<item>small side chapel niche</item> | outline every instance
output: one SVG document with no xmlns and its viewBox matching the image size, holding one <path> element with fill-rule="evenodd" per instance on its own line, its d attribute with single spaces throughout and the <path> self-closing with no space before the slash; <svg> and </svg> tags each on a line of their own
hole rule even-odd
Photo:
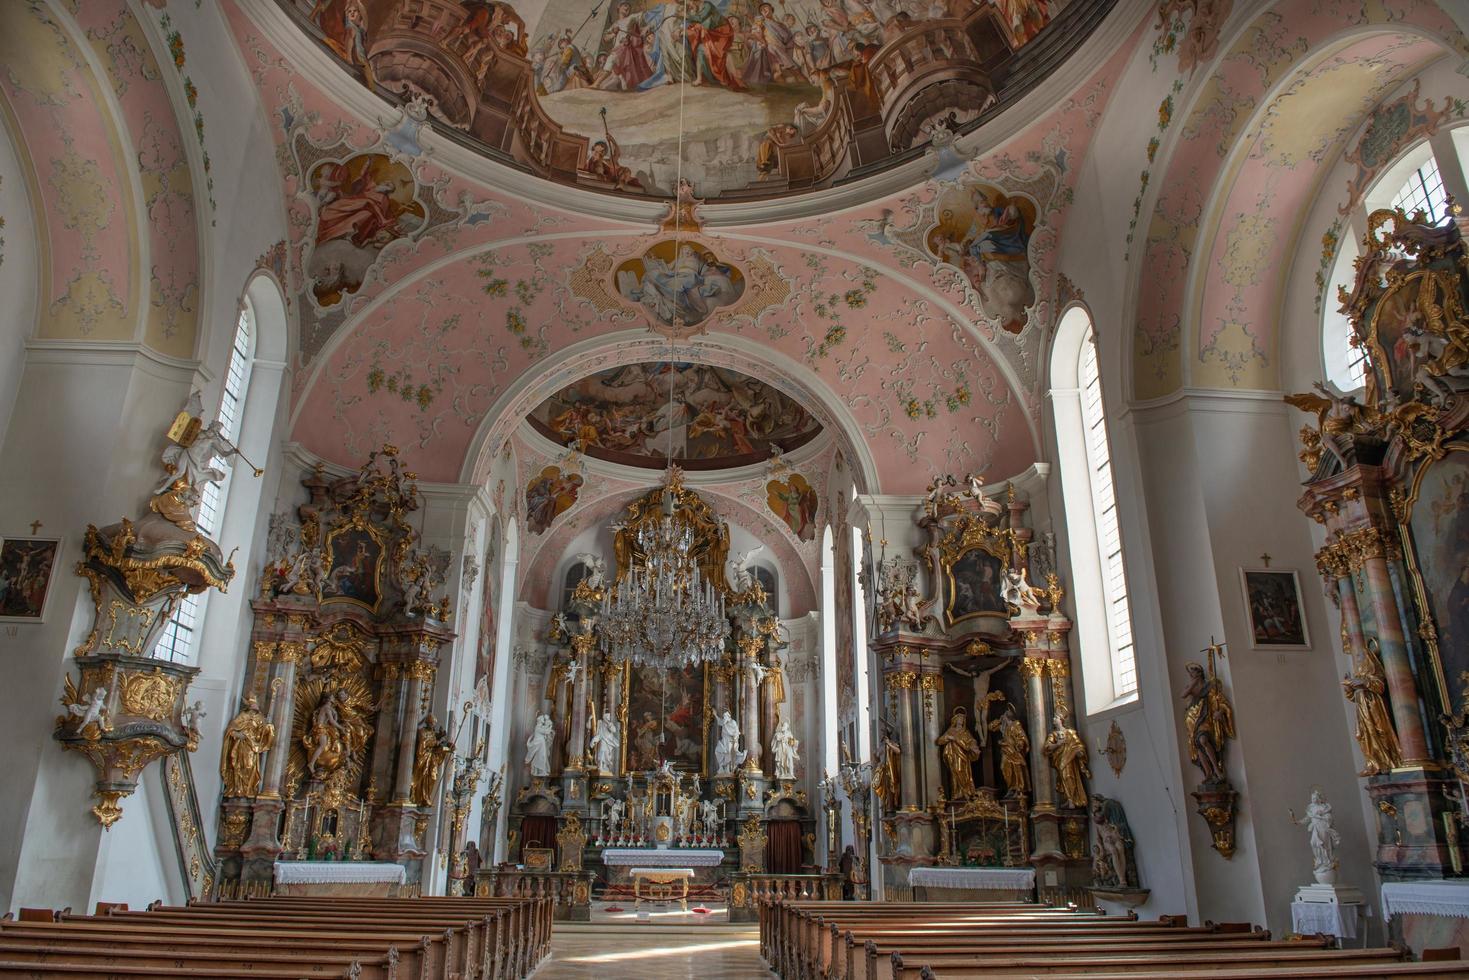
<svg viewBox="0 0 1469 980">
<path fill-rule="evenodd" d="M 423 879 L 427 832 L 439 795 L 444 759 L 453 752 L 447 725 L 428 710 L 442 647 L 453 640 L 448 597 L 433 597 L 447 575 L 449 555 L 440 549 L 423 547 L 407 517 L 421 505 L 413 474 L 403 471 L 393 446 L 374 452 L 356 475 L 330 480 L 318 470 L 302 481 L 308 496 L 292 523 L 280 515 L 272 519 L 266 564 L 253 605 L 254 624 L 241 705 L 226 731 L 220 767 L 225 791 L 215 852 L 221 866 L 219 893 L 224 896 L 270 892 L 277 860 L 389 860 L 405 867 L 405 894 L 417 893 Z"/>
</svg>

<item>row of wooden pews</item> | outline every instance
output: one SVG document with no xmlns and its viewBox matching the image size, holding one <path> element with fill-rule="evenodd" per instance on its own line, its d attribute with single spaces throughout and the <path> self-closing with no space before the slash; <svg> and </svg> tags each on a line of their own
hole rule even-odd
<svg viewBox="0 0 1469 980">
<path fill-rule="evenodd" d="M 528 976 L 549 953 L 553 907 L 548 899 L 440 898 L 399 899 L 274 897 L 256 900 L 197 903 L 179 907 L 156 905 L 142 912 L 113 907 L 93 916 L 60 913 L 43 922 L 34 914 L 0 924 L 0 976 L 38 980 L 108 980 L 130 977 L 246 978 L 257 980 L 345 977 L 361 980 L 495 980 Z"/>
<path fill-rule="evenodd" d="M 784 980 L 976 980 L 1000 977 L 1044 977 L 1048 980 L 1108 979 L 1161 980 L 1205 972 L 1211 980 L 1291 980 L 1313 978 L 1469 977 L 1469 964 L 1458 962 L 1408 963 L 1402 949 L 1337 950 L 1324 936 L 1275 941 L 1267 931 L 1247 926 L 1188 926 L 1182 916 L 1167 916 L 1151 921 L 1071 907 L 1056 908 L 1022 903 L 932 903 L 772 902 L 760 906 L 760 945 L 765 962 Z"/>
</svg>

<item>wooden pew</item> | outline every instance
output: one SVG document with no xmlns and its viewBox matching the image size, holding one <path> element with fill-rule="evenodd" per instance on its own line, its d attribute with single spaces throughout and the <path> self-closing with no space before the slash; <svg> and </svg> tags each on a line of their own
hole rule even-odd
<svg viewBox="0 0 1469 980">
<path fill-rule="evenodd" d="M 1469 978 L 1469 969 L 1461 962 L 1399 962 L 1388 964 L 1368 964 L 1309 967 L 1236 968 L 1223 962 L 1209 970 L 1210 980 L 1401 980 L 1405 978 Z M 1176 980 L 1179 974 L 1175 971 L 1120 973 L 1096 970 L 1050 974 L 1046 980 Z M 938 973 L 923 968 L 918 974 L 924 980 L 948 980 L 952 977 L 963 977 L 963 973 Z"/>
<path fill-rule="evenodd" d="M 1402 951 L 1390 948 L 1357 950 L 1303 949 L 1234 950 L 1226 952 L 1190 953 L 1168 950 L 1149 955 L 1126 953 L 1113 956 L 1102 954 L 1086 945 L 1048 956 L 974 956 L 956 952 L 952 955 L 928 958 L 922 964 L 907 964 L 902 953 L 891 954 L 891 980 L 915 980 L 934 975 L 946 980 L 976 980 L 993 977 L 1030 977 L 1103 972 L 1114 974 L 1154 973 L 1167 970 L 1177 974 L 1213 973 L 1223 967 L 1250 969 L 1313 968 L 1335 972 L 1344 966 L 1366 964 L 1379 967 L 1400 965 L 1403 961 Z"/>
<path fill-rule="evenodd" d="M 102 916 L 59 915 L 53 920 L 0 923 L 0 977 L 246 977 L 255 978 L 350 977 L 371 980 L 456 980 L 525 976 L 549 953 L 551 903 L 543 899 L 349 899 L 267 899 L 169 908 L 157 904 L 147 913 L 114 909 Z"/>
</svg>

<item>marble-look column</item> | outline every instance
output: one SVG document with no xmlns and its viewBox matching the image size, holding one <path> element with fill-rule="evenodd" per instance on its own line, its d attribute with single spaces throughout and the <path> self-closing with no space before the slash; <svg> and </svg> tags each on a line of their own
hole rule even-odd
<svg viewBox="0 0 1469 980">
<path fill-rule="evenodd" d="M 407 695 L 398 720 L 398 742 L 397 765 L 391 801 L 395 804 L 411 805 L 412 775 L 417 736 L 418 715 L 426 680 L 432 680 L 433 668 L 420 660 L 404 666 L 407 677 Z"/>
<path fill-rule="evenodd" d="M 1033 812 L 1054 812 L 1055 806 L 1054 775 L 1047 761 L 1044 750 L 1050 727 L 1045 678 L 1047 665 L 1042 657 L 1033 656 L 1029 639 L 1038 632 L 1028 631 L 1024 634 L 1027 639 L 1026 655 L 1019 665 L 1026 684 L 1027 727 L 1030 744 L 1033 791 Z"/>
<path fill-rule="evenodd" d="M 920 750 L 920 731 L 914 708 L 914 690 L 918 676 L 915 671 L 904 669 L 887 675 L 888 686 L 894 691 L 897 705 L 897 724 L 899 745 L 902 750 L 899 786 L 900 791 L 899 808 L 903 811 L 914 811 L 920 808 L 920 791 L 918 761 L 922 754 Z"/>
<path fill-rule="evenodd" d="M 739 678 L 742 692 L 741 701 L 742 729 L 749 754 L 744 765 L 745 770 L 762 774 L 766 771 L 764 763 L 765 747 L 761 729 L 759 687 L 756 673 L 750 666 L 758 660 L 758 651 L 763 648 L 763 639 L 758 636 L 747 636 L 740 639 L 740 651 Z"/>
<path fill-rule="evenodd" d="M 591 653 L 595 643 L 595 637 L 588 633 L 575 636 L 572 641 L 574 663 L 578 665 L 570 694 L 571 701 L 569 713 L 571 725 L 567 746 L 567 768 L 579 770 L 586 768 L 587 690 L 591 667 Z"/>
<path fill-rule="evenodd" d="M 943 678 L 941 673 L 925 672 L 918 675 L 921 705 L 923 761 L 924 765 L 921 805 L 927 808 L 938 804 L 940 799 L 949 796 L 943 785 L 945 771 L 938 742 L 946 727 L 946 720 L 943 716 Z"/>
<path fill-rule="evenodd" d="M 1355 535 L 1361 535 L 1364 551 L 1354 556 L 1361 559 L 1360 569 L 1365 577 L 1395 725 L 1405 764 L 1431 762 L 1431 754 L 1422 720 L 1420 697 L 1402 627 L 1402 620 L 1388 567 L 1388 551 L 1396 551 L 1376 529 L 1364 529 Z"/>
</svg>

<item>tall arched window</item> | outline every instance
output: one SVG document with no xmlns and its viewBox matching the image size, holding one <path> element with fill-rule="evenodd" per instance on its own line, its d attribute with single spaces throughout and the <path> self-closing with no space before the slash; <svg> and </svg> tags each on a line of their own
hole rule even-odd
<svg viewBox="0 0 1469 980">
<path fill-rule="evenodd" d="M 1101 380 L 1091 319 L 1081 307 L 1073 307 L 1061 318 L 1052 357 L 1052 387 L 1050 395 L 1053 404 L 1069 546 L 1074 584 L 1073 593 L 1088 712 L 1093 712 L 1136 697 L 1137 683 L 1133 633 Z"/>
<path fill-rule="evenodd" d="M 248 298 L 242 305 L 237 322 L 217 415 L 224 435 L 233 445 L 239 438 L 253 357 L 255 336 L 252 308 Z M 194 595 L 186 595 L 179 603 L 165 628 L 153 654 L 156 658 L 185 663 L 194 659 L 198 633 L 206 604 L 207 592 Z M 210 464 L 226 473 L 225 479 L 217 483 L 206 483 L 201 492 L 196 523 L 200 532 L 217 541 L 233 471 L 231 461 L 215 456 Z"/>
<path fill-rule="evenodd" d="M 872 739 L 870 716 L 871 712 L 867 615 L 867 600 L 862 572 L 865 562 L 865 544 L 861 528 L 853 526 L 852 531 L 852 614 L 853 650 L 858 711 L 857 728 L 857 758 L 869 758 Z"/>
</svg>

